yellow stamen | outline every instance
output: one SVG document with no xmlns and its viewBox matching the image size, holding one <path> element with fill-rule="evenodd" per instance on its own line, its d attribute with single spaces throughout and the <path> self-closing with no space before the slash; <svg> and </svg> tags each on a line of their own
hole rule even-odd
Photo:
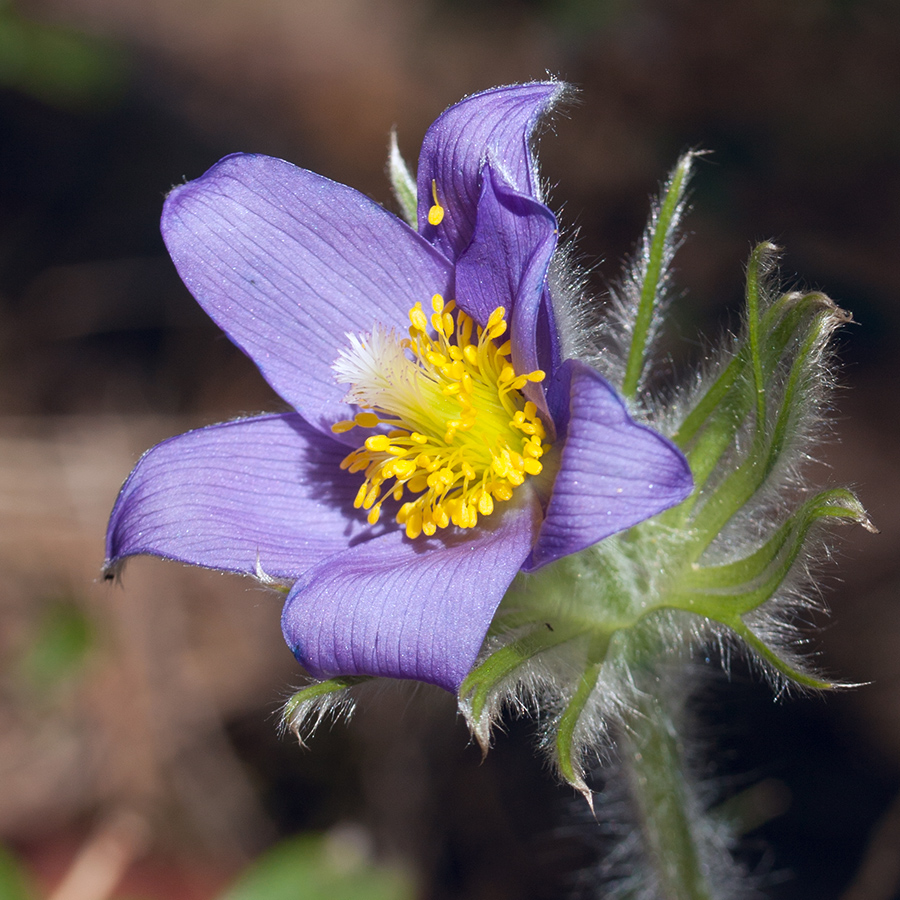
<svg viewBox="0 0 900 900">
<path fill-rule="evenodd" d="M 368 511 L 368 522 L 377 523 L 385 499 L 402 502 L 395 518 L 410 538 L 432 535 L 451 524 L 461 528 L 474 528 L 480 516 L 491 516 L 498 504 L 512 499 L 514 489 L 542 470 L 540 459 L 550 447 L 535 403 L 522 396 L 526 385 L 544 380 L 541 369 L 518 376 L 510 360 L 512 344 L 496 340 L 508 331 L 504 307 L 494 309 L 483 328 L 441 295 L 432 296 L 430 317 L 419 302 L 409 311 L 408 339 L 378 327 L 370 336 L 355 338 L 335 363 L 338 380 L 352 385 L 346 399 L 364 410 L 332 427 L 337 434 L 355 427 L 385 429 L 370 435 L 340 463 L 342 468 L 365 475 L 354 505 Z"/>
<path fill-rule="evenodd" d="M 439 202 L 437 195 L 436 181 L 432 179 L 432 195 L 434 203 L 429 210 L 427 219 L 429 224 L 433 226 L 439 225 L 443 220 L 445 213 L 444 209 Z"/>
</svg>

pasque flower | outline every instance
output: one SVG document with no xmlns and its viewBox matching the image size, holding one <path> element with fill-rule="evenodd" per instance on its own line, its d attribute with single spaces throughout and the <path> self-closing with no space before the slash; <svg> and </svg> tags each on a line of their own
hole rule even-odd
<svg viewBox="0 0 900 900">
<path fill-rule="evenodd" d="M 630 418 L 622 400 L 592 366 L 567 356 L 547 275 L 558 240 L 556 218 L 543 202 L 530 144 L 535 126 L 563 91 L 553 82 L 500 88 L 470 97 L 440 115 L 425 135 L 417 172 L 417 222 L 413 228 L 356 191 L 276 158 L 252 155 L 228 156 L 197 180 L 174 188 L 165 203 L 161 229 L 172 259 L 193 296 L 295 411 L 244 418 L 175 436 L 145 453 L 123 487 L 110 517 L 106 570 L 112 573 L 127 556 L 144 553 L 292 584 L 282 617 L 285 638 L 299 661 L 316 677 L 375 675 L 417 679 L 456 691 L 473 665 L 495 611 L 515 575 L 581 550 L 683 501 L 693 485 L 686 459 L 667 438 Z"/>
</svg>

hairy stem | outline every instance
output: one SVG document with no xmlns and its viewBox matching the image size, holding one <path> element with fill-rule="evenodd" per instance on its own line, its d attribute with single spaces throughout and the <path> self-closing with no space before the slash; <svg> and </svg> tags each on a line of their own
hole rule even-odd
<svg viewBox="0 0 900 900">
<path fill-rule="evenodd" d="M 647 876 L 656 882 L 655 896 L 662 900 L 712 900 L 716 897 L 709 882 L 707 856 L 711 848 L 700 844 L 698 823 L 699 805 L 684 774 L 683 750 L 676 729 L 675 715 L 664 705 L 667 699 L 656 694 L 644 694 L 639 707 L 626 722 L 627 734 L 622 746 L 622 762 L 628 774 L 631 795 L 640 823 Z"/>
</svg>

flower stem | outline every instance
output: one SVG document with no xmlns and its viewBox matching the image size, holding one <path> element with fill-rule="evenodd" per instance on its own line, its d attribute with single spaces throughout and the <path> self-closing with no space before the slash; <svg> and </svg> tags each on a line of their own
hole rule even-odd
<svg viewBox="0 0 900 900">
<path fill-rule="evenodd" d="M 699 805 L 685 776 L 682 746 L 675 728 L 675 718 L 664 706 L 665 699 L 655 694 L 643 694 L 639 707 L 626 722 L 627 734 L 622 747 L 622 760 L 629 777 L 631 795 L 640 822 L 647 875 L 655 879 L 656 889 L 653 895 L 661 900 L 714 900 L 715 896 L 709 883 L 706 857 L 711 847 L 700 847 L 698 821 Z"/>
</svg>

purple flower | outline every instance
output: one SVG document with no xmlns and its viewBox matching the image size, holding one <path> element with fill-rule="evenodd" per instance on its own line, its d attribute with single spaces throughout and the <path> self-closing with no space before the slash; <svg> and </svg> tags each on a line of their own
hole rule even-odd
<svg viewBox="0 0 900 900">
<path fill-rule="evenodd" d="M 546 273 L 557 243 L 557 220 L 542 201 L 530 141 L 535 125 L 563 90 L 556 82 L 500 88 L 470 97 L 439 116 L 424 138 L 418 169 L 418 232 L 354 190 L 275 158 L 250 155 L 227 156 L 200 178 L 172 190 L 162 216 L 162 234 L 181 277 L 202 306 L 296 412 L 240 419 L 172 437 L 144 455 L 123 487 L 112 513 L 107 538 L 107 572 L 131 555 L 145 553 L 203 566 L 294 582 L 283 609 L 283 634 L 298 660 L 316 677 L 363 674 L 419 679 L 456 691 L 475 659 L 497 606 L 515 575 L 580 550 L 680 502 L 692 488 L 686 460 L 667 439 L 630 419 L 620 398 L 589 365 L 563 359 Z"/>
</svg>

